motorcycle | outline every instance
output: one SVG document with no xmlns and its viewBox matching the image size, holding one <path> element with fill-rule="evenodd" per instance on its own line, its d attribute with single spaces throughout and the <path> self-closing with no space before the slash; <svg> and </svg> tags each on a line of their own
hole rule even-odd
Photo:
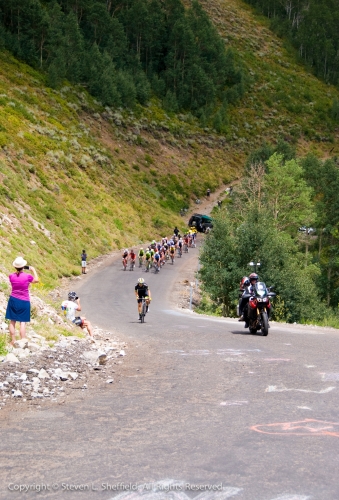
<svg viewBox="0 0 339 500">
<path fill-rule="evenodd" d="M 262 336 L 267 336 L 269 327 L 267 310 L 271 308 L 270 297 L 275 297 L 277 293 L 271 292 L 272 286 L 267 288 L 264 282 L 258 282 L 250 287 L 248 292 L 243 295 L 244 298 L 249 298 L 247 306 L 247 314 L 250 334 L 255 334 L 260 330 Z"/>
</svg>

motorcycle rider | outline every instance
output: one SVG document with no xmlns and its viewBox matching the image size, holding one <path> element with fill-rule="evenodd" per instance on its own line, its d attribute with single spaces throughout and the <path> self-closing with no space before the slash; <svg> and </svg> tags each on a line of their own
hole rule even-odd
<svg viewBox="0 0 339 500">
<path fill-rule="evenodd" d="M 239 304 L 239 311 L 240 317 L 238 321 L 245 321 L 244 328 L 248 328 L 249 325 L 248 320 L 247 309 L 247 305 L 249 300 L 249 296 L 245 297 L 243 295 L 248 295 L 253 293 L 253 288 L 259 279 L 258 275 L 255 273 L 251 273 L 248 278 L 244 277 L 241 282 L 240 287 L 243 292 Z"/>
</svg>

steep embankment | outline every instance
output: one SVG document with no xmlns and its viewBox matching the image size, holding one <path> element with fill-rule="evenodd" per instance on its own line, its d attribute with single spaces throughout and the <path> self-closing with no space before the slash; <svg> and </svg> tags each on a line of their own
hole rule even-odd
<svg viewBox="0 0 339 500">
<path fill-rule="evenodd" d="M 23 254 L 39 270 L 44 288 L 54 287 L 59 277 L 79 274 L 80 249 L 85 248 L 91 258 L 118 248 L 148 240 L 169 230 L 176 223 L 182 223 L 177 212 L 209 187 L 213 190 L 241 175 L 246 156 L 264 141 L 275 141 L 281 137 L 297 146 L 299 153 L 313 151 L 322 156 L 338 153 L 336 125 L 330 117 L 331 104 L 338 92 L 307 74 L 284 49 L 282 41 L 273 36 L 267 27 L 267 21 L 256 17 L 249 7 L 236 0 L 202 2 L 230 48 L 236 49 L 235 57 L 238 64 L 246 68 L 247 88 L 244 100 L 229 106 L 229 129 L 222 137 L 209 129 L 202 130 L 190 114 L 171 115 L 164 113 L 158 101 L 152 100 L 148 106 L 130 111 L 102 107 L 80 87 L 74 88 L 66 84 L 57 91 L 46 88 L 42 75 L 10 57 L 8 53 L 0 52 L 0 176 L 1 180 L 0 203 L 0 244 L 1 270 L 7 272 L 16 254 Z"/>
<path fill-rule="evenodd" d="M 331 111 L 334 99 L 338 99 L 338 89 L 322 82 L 307 72 L 306 68 L 298 62 L 296 52 L 269 30 L 269 21 L 265 17 L 256 15 L 252 8 L 240 0 L 201 0 L 202 4 L 217 27 L 229 47 L 237 50 L 240 63 L 245 65 L 248 70 L 249 86 L 240 106 L 230 110 L 230 136 L 233 148 L 247 153 L 265 141 L 275 141 L 280 137 L 296 145 L 300 155 L 312 152 L 324 158 L 338 154 L 339 124 L 332 120 Z"/>
</svg>

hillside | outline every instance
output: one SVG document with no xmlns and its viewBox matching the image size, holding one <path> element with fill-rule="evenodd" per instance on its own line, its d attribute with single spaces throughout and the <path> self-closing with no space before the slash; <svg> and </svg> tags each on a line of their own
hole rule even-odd
<svg viewBox="0 0 339 500">
<path fill-rule="evenodd" d="M 55 287 L 60 277 L 79 274 L 79 255 L 85 247 L 90 258 L 127 246 L 136 245 L 168 232 L 176 224 L 183 224 L 178 211 L 206 192 L 207 187 L 214 189 L 241 176 L 246 156 L 265 141 L 276 142 L 279 137 L 296 145 L 300 156 L 311 150 L 321 157 L 338 154 L 338 126 L 330 117 L 331 106 L 339 94 L 337 90 L 320 82 L 295 63 L 294 57 L 268 29 L 267 20 L 256 17 L 248 6 L 237 0 L 202 2 L 229 47 L 233 49 L 236 63 L 247 74 L 247 91 L 241 101 L 229 106 L 229 125 L 223 136 L 210 128 L 202 129 L 191 114 L 171 114 L 164 111 L 159 100 L 154 98 L 145 106 L 138 105 L 131 111 L 102 106 L 81 87 L 74 87 L 66 82 L 57 90 L 48 89 L 44 75 L 17 61 L 7 51 L 0 52 L 0 172 L 2 182 L 0 204 L 1 226 L 0 254 L 2 271 L 7 273 L 15 256 L 22 253 L 38 270 L 42 278 L 40 287 L 46 290 Z"/>
</svg>

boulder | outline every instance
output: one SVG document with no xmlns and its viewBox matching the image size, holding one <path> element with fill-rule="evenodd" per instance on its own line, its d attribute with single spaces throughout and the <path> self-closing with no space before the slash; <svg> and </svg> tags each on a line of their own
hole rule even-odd
<svg viewBox="0 0 339 500">
<path fill-rule="evenodd" d="M 14 347 L 18 348 L 23 349 L 27 348 L 28 344 L 28 340 L 27 338 L 23 338 L 23 339 L 18 340 L 14 343 Z"/>
<path fill-rule="evenodd" d="M 9 362 L 20 363 L 19 359 L 12 353 L 8 353 L 5 357 L 3 361 L 4 362 Z"/>
<path fill-rule="evenodd" d="M 22 397 L 23 395 L 23 394 L 20 390 L 16 390 L 12 389 L 12 396 L 15 397 Z"/>
<path fill-rule="evenodd" d="M 50 376 L 47 372 L 47 371 L 42 368 L 41 369 L 38 374 L 38 378 L 41 379 L 51 378 L 50 377 Z"/>
</svg>

